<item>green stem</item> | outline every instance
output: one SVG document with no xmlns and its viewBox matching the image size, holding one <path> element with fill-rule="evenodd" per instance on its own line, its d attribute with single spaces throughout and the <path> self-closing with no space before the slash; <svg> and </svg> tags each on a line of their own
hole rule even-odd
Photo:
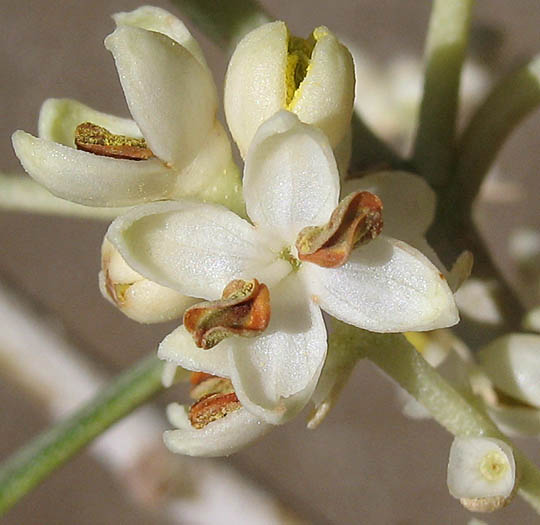
<svg viewBox="0 0 540 525">
<path fill-rule="evenodd" d="M 384 169 L 389 169 L 409 168 L 408 164 L 369 128 L 356 111 L 353 115 L 351 124 L 353 136 L 353 146 L 350 169 L 352 172 L 357 171 L 365 171 L 379 168 Z"/>
<path fill-rule="evenodd" d="M 426 68 L 424 80 L 424 90 L 420 110 L 419 123 L 414 150 L 414 163 L 419 172 L 423 176 L 434 186 L 441 186 L 448 178 L 453 167 L 455 152 L 455 133 L 460 77 L 468 39 L 473 0 L 435 0 L 430 20 L 425 53 Z"/>
<path fill-rule="evenodd" d="M 178 8 L 190 18 L 195 25 L 217 44 L 225 45 L 229 51 L 233 50 L 238 41 L 248 32 L 266 22 L 272 21 L 272 17 L 254 0 L 171 0 Z"/>
<path fill-rule="evenodd" d="M 460 195 L 464 201 L 462 205 L 465 211 L 469 213 L 486 174 L 505 140 L 522 119 L 528 115 L 540 105 L 540 54 L 525 65 L 504 78 L 496 85 L 481 106 L 477 110 L 460 139 L 458 151 L 456 186 L 460 186 Z"/>
<path fill-rule="evenodd" d="M 128 208 L 105 208 L 89 207 L 67 201 L 56 197 L 29 177 L 25 175 L 9 175 L 0 173 L 0 210 L 15 211 L 23 211 L 31 213 L 39 213 L 47 215 L 75 217 L 103 220 L 112 220 Z"/>
<path fill-rule="evenodd" d="M 363 331 L 340 322 L 335 322 L 330 344 L 345 345 L 358 351 L 360 357 L 367 357 L 396 381 L 429 411 L 435 420 L 455 436 L 490 436 L 506 441 L 513 449 L 520 476 L 519 485 L 519 494 L 540 514 L 540 472 L 498 429 L 488 416 L 480 409 L 470 402 L 442 378 L 401 334 L 376 334 Z"/>
<path fill-rule="evenodd" d="M 52 472 L 70 459 L 86 445 L 117 421 L 162 390 L 161 377 L 163 362 L 153 356 L 144 359 L 129 370 L 120 375 L 112 384 L 69 418 L 41 434 L 0 466 L 0 516 L 4 513 Z"/>
</svg>

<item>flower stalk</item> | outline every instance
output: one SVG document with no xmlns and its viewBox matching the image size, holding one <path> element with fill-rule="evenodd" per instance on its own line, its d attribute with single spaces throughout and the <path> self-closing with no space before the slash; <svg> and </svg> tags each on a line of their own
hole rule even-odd
<svg viewBox="0 0 540 525">
<path fill-rule="evenodd" d="M 518 470 L 520 474 L 519 494 L 540 514 L 540 472 L 498 429 L 488 416 L 472 401 L 467 399 L 446 382 L 436 370 L 428 364 L 418 351 L 400 334 L 377 334 L 363 331 L 340 322 L 335 322 L 330 344 L 345 345 L 350 349 L 355 348 L 360 357 L 367 358 L 379 367 L 397 382 L 428 410 L 436 421 L 455 436 L 475 436 L 491 437 L 503 440 L 513 448 Z"/>
<path fill-rule="evenodd" d="M 97 396 L 67 419 L 44 432 L 16 453 L 0 466 L 0 516 L 10 509 L 15 503 L 55 470 L 66 462 L 114 423 L 164 389 L 161 380 L 163 363 L 154 356 L 144 359 L 122 374 Z"/>
<path fill-rule="evenodd" d="M 83 206 L 54 196 L 46 189 L 27 176 L 0 173 L 0 210 L 13 211 L 55 216 L 73 217 L 109 221 L 115 218 L 121 213 L 125 212 L 128 208 L 107 208 Z"/>
<path fill-rule="evenodd" d="M 217 2 L 213 0 L 172 0 L 173 4 L 177 6 L 194 24 L 210 38 L 217 43 L 225 45 L 228 50 L 232 51 L 239 40 L 251 30 L 274 19 L 254 0 L 228 0 L 224 2 Z"/>
<path fill-rule="evenodd" d="M 435 186 L 442 186 L 449 177 L 454 161 L 456 119 L 461 71 L 467 45 L 473 0 L 435 0 L 431 14 L 425 52 L 426 68 L 424 78 L 424 90 L 420 110 L 419 122 L 414 151 L 414 163 L 420 174 Z"/>
<path fill-rule="evenodd" d="M 473 116 L 460 140 L 458 148 L 457 171 L 455 183 L 465 197 L 462 207 L 463 213 L 471 213 L 472 206 L 489 168 L 507 137 L 520 122 L 540 105 L 540 55 L 536 55 L 530 62 L 506 76 L 497 84 Z"/>
</svg>

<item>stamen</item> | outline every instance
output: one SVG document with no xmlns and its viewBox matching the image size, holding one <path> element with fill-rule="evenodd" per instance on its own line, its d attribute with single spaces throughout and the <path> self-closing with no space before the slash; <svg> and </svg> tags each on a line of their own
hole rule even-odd
<svg viewBox="0 0 540 525">
<path fill-rule="evenodd" d="M 75 144 L 78 149 L 99 155 L 122 159 L 139 160 L 146 160 L 153 157 L 153 153 L 147 146 L 145 139 L 133 138 L 121 135 L 116 135 L 111 133 L 107 129 L 89 122 L 86 122 L 78 125 L 75 131 Z"/>
<path fill-rule="evenodd" d="M 286 82 L 286 108 L 292 109 L 294 97 L 307 73 L 311 59 L 311 55 L 315 44 L 315 40 L 312 34 L 307 40 L 296 36 L 289 36 L 286 74 L 285 76 Z"/>
<path fill-rule="evenodd" d="M 191 424 L 194 428 L 201 429 L 211 422 L 221 418 L 241 407 L 241 405 L 235 393 L 230 380 L 201 372 L 191 373 L 191 381 L 192 387 L 190 395 L 197 400 L 190 408 L 189 413 L 189 417 Z"/>
<path fill-rule="evenodd" d="M 197 346 L 206 349 L 212 348 L 225 338 L 232 335 L 251 337 L 258 335 L 264 331 L 268 325 L 270 318 L 270 298 L 269 291 L 266 285 L 255 280 L 249 281 L 235 280 L 228 284 L 223 292 L 221 300 L 199 303 L 189 308 L 184 315 L 184 326 L 192 335 Z"/>
<path fill-rule="evenodd" d="M 343 265 L 348 259 L 353 248 L 366 243 L 376 238 L 380 233 L 383 227 L 382 210 L 382 202 L 377 196 L 369 192 L 355 192 L 344 198 L 333 212 L 329 222 L 325 226 L 304 228 L 297 237 L 296 245 L 298 252 L 298 258 L 302 261 L 307 261 L 323 267 L 334 268 Z"/>
</svg>

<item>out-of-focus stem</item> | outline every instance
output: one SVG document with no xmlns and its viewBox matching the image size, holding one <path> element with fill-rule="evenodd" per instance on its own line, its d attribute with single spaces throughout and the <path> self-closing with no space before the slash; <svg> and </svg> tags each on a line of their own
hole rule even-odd
<svg viewBox="0 0 540 525">
<path fill-rule="evenodd" d="M 461 205 L 465 213 L 471 213 L 471 208 L 489 168 L 507 137 L 520 122 L 540 105 L 540 54 L 527 64 L 502 79 L 492 90 L 483 103 L 476 111 L 459 141 L 457 164 L 457 172 L 455 184 L 459 186 L 463 201 Z"/>
<path fill-rule="evenodd" d="M 368 126 L 356 112 L 353 115 L 351 124 L 353 145 L 350 170 L 353 171 L 363 171 L 377 169 L 405 169 L 409 167 L 405 160 L 392 150 L 392 148 L 376 135 Z"/>
<path fill-rule="evenodd" d="M 129 208 L 109 208 L 89 207 L 67 201 L 56 197 L 29 177 L 25 175 L 9 175 L 0 173 L 0 210 L 19 211 L 49 215 L 86 218 L 102 220 L 112 220 L 125 211 Z"/>
<path fill-rule="evenodd" d="M 135 366 L 122 374 L 99 394 L 70 417 L 41 434 L 0 466 L 0 516 L 4 513 L 48 475 L 71 458 L 80 450 L 114 423 L 128 414 L 137 407 L 162 390 L 161 375 L 163 363 L 154 356 L 144 359 Z"/>
<path fill-rule="evenodd" d="M 444 185 L 454 164 L 456 119 L 460 79 L 468 38 L 473 0 L 434 0 L 426 42 L 425 57 L 426 64 L 423 95 L 420 109 L 419 122 L 414 151 L 414 163 L 419 172 L 423 176 L 434 186 Z"/>
<path fill-rule="evenodd" d="M 272 17 L 254 0 L 171 0 L 179 9 L 191 19 L 194 24 L 210 38 L 220 45 L 225 45 L 228 50 L 232 51 L 239 40 L 247 33 L 261 24 L 271 21 Z"/>
</svg>

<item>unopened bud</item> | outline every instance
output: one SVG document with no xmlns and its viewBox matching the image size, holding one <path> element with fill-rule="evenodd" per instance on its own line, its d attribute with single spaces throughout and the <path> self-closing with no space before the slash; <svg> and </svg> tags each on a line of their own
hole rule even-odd
<svg viewBox="0 0 540 525">
<path fill-rule="evenodd" d="M 102 295 L 126 315 L 136 321 L 143 323 L 156 323 L 181 318 L 187 308 L 196 302 L 195 299 L 185 296 L 174 290 L 167 288 L 147 279 L 129 267 L 115 247 L 105 238 L 102 247 L 102 270 L 99 275 L 99 284 Z"/>
<path fill-rule="evenodd" d="M 478 358 L 482 369 L 493 383 L 496 389 L 513 398 L 526 404 L 540 408 L 540 336 L 531 334 L 521 334 L 517 333 L 498 338 L 478 353 Z"/>
<path fill-rule="evenodd" d="M 475 512 L 491 512 L 508 504 L 514 490 L 516 472 L 512 449 L 503 441 L 492 438 L 456 437 L 451 447 L 448 468 L 447 482 L 450 493 L 455 497 L 468 509 Z"/>
</svg>

